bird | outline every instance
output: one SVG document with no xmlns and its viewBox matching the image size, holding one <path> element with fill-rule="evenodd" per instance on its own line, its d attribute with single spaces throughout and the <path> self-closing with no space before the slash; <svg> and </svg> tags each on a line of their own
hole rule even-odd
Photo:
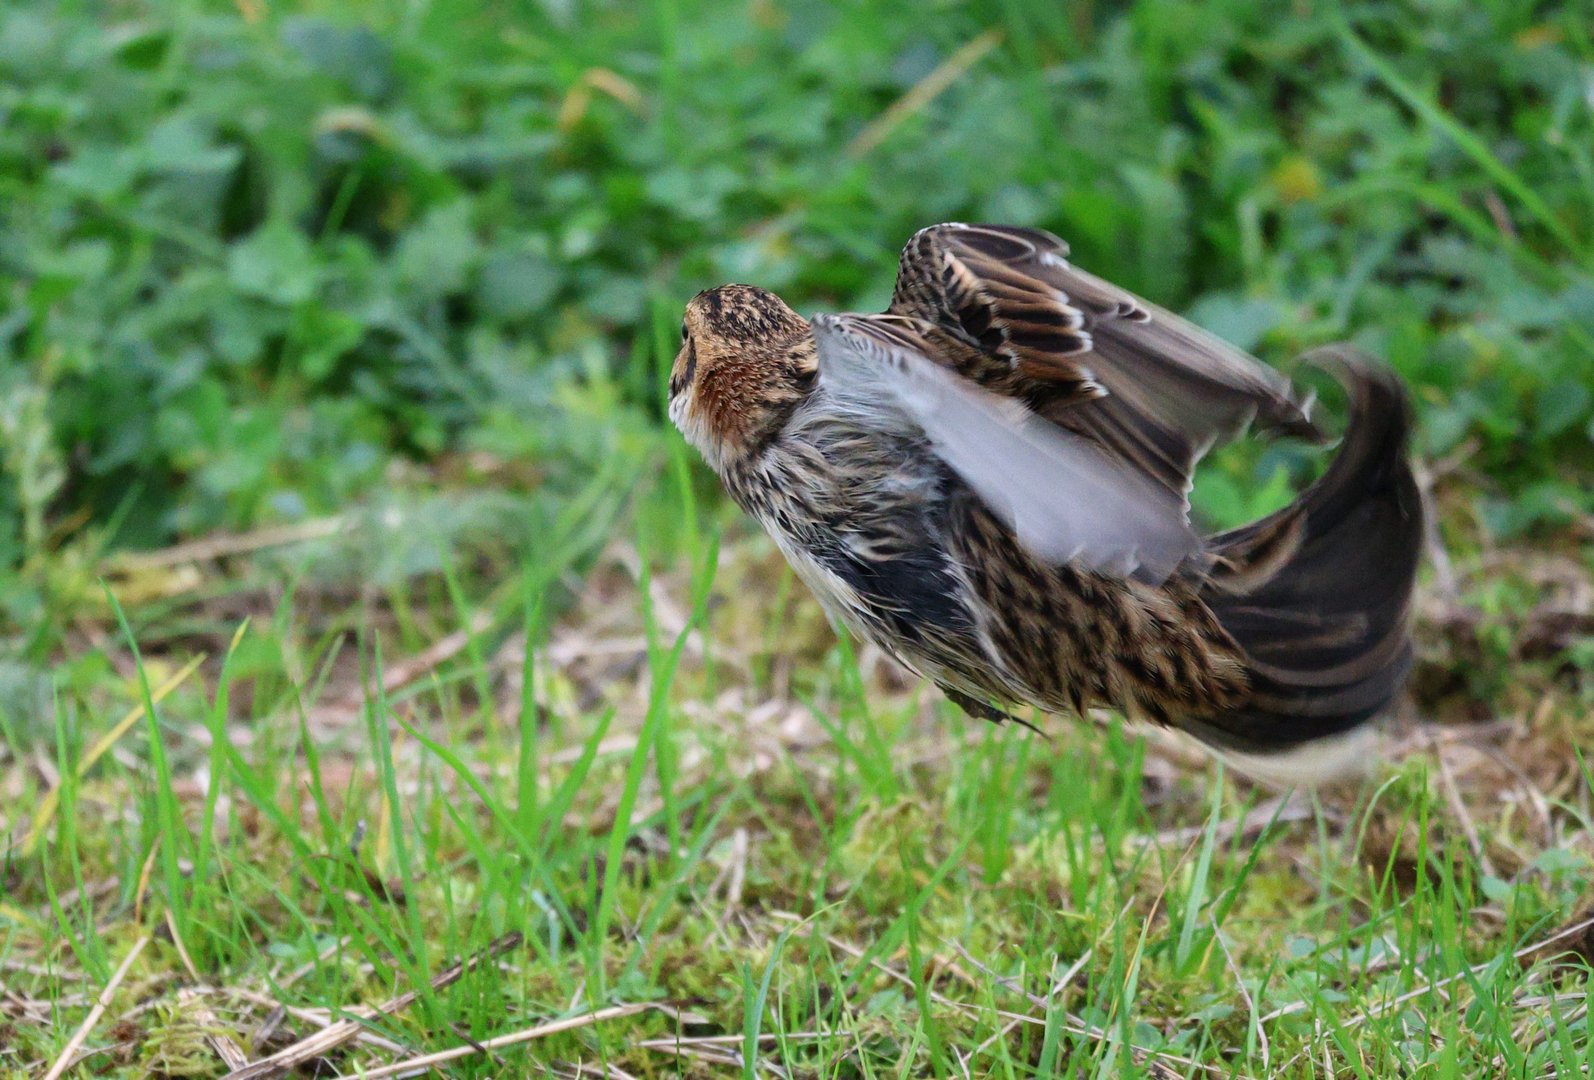
<svg viewBox="0 0 1594 1080">
<path fill-rule="evenodd" d="M 1243 527 L 1207 535 L 1193 522 L 1188 498 L 1198 460 L 1247 431 L 1326 443 L 1310 394 L 1244 351 L 1169 311 L 1073 264 L 1065 241 L 1038 228 L 948 223 L 919 230 L 902 249 L 892 300 L 883 314 L 818 314 L 807 320 L 771 291 L 738 283 L 707 289 L 688 302 L 668 386 L 668 415 L 742 509 L 759 523 L 835 624 L 882 648 L 971 716 L 1003 723 L 1025 706 L 1050 715 L 1085 717 L 1095 708 L 1187 733 L 1212 752 L 1260 779 L 1308 786 L 1366 766 L 1369 736 L 1397 699 L 1414 660 L 1409 617 L 1423 540 L 1423 507 L 1410 462 L 1411 406 L 1401 381 L 1388 367 L 1347 345 L 1322 347 L 1303 358 L 1331 373 L 1346 391 L 1348 419 L 1327 469 L 1283 508 Z"/>
</svg>

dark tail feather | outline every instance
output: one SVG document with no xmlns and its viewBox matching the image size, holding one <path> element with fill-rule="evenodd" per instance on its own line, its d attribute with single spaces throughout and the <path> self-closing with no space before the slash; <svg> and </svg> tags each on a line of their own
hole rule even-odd
<svg viewBox="0 0 1594 1080">
<path fill-rule="evenodd" d="M 1354 731 L 1387 707 L 1401 687 L 1413 661 L 1408 616 L 1423 535 L 1421 499 L 1406 454 L 1411 415 L 1405 391 L 1393 372 L 1360 354 L 1340 348 L 1319 351 L 1311 360 L 1331 370 L 1350 393 L 1350 417 L 1338 454 L 1325 474 L 1288 507 L 1253 524 L 1213 538 L 1211 544 L 1218 561 L 1203 598 L 1250 658 L 1253 695 L 1243 709 L 1199 722 L 1191 732 L 1218 749 L 1251 754 L 1280 754 Z"/>
</svg>

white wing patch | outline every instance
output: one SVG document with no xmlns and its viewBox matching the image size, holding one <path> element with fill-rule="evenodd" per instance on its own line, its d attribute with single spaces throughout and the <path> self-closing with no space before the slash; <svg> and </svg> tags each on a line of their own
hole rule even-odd
<svg viewBox="0 0 1594 1080">
<path fill-rule="evenodd" d="M 813 321 L 824 385 L 848 408 L 899 411 L 925 434 L 939 454 L 1032 553 L 1048 562 L 1113 573 L 1159 584 L 1201 546 L 1176 497 L 1114 461 L 1090 443 L 1038 417 L 1021 402 L 993 394 L 917 352 L 850 329 L 845 318 L 821 315 Z"/>
</svg>

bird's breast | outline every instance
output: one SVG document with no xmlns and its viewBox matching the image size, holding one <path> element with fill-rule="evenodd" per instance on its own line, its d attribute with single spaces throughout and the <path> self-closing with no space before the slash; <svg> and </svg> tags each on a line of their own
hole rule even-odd
<svg viewBox="0 0 1594 1080">
<path fill-rule="evenodd" d="M 798 575 L 821 602 L 832 622 L 880 645 L 913 668 L 929 675 L 964 668 L 984 656 L 963 570 L 950 555 L 944 529 L 949 478 L 939 460 L 911 436 L 841 423 L 803 425 L 773 443 L 761 457 L 724 479 L 734 499 L 765 528 Z"/>
</svg>

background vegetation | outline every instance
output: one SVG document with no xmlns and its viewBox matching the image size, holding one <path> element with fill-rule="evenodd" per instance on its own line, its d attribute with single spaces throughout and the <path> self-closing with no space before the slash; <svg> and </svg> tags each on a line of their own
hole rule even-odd
<svg viewBox="0 0 1594 1080">
<path fill-rule="evenodd" d="M 1591 786 L 1580 754 L 1594 730 L 1594 39 L 1579 3 L 1088 2 L 413 0 L 10 0 L 0 17 L 0 1070 L 29 1076 L 59 1060 L 111 1075 L 222 1075 L 232 1049 L 255 1060 L 408 989 L 418 1001 L 357 1023 L 316 1061 L 345 1073 L 459 1045 L 458 1075 L 720 1075 L 1548 1076 L 1586 1071 Z M 1281 363 L 1310 345 L 1349 337 L 1398 367 L 1420 405 L 1423 470 L 1438 508 L 1413 701 L 1368 782 L 1312 800 L 1273 798 L 1160 738 L 1050 721 L 1051 740 L 968 724 L 872 654 L 835 641 L 777 557 L 734 515 L 661 418 L 661 392 L 685 298 L 725 279 L 778 288 L 802 310 L 882 306 L 901 242 L 920 225 L 956 218 L 1043 225 L 1070 240 L 1078 261 Z M 1311 473 L 1313 455 L 1271 445 L 1235 448 L 1203 473 L 1197 499 L 1214 524 L 1258 513 Z M 439 990 L 428 980 L 513 931 L 525 939 Z M 488 1054 L 480 1041 L 569 1017 L 573 1029 Z"/>
</svg>

